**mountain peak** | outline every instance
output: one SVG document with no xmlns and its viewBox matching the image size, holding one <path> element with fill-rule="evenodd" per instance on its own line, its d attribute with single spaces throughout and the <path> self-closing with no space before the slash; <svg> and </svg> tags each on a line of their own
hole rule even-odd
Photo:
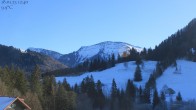
<svg viewBox="0 0 196 110">
<path fill-rule="evenodd" d="M 136 46 L 134 46 L 130 44 L 124 42 L 120 42 L 108 41 L 103 41 L 105 42 L 101 42 L 93 45 L 87 46 L 83 46 L 78 50 L 82 50 L 81 49 L 93 46 L 99 46 L 103 48 L 107 48 L 107 46 L 112 47 L 110 46 L 124 45 L 128 46 L 132 48 L 133 46 L 136 50 L 137 48 L 139 52 L 141 48 L 142 47 Z"/>
<path fill-rule="evenodd" d="M 26 50 L 28 50 L 32 51 L 43 54 L 47 55 L 53 58 L 54 59 L 59 59 L 62 55 L 62 54 L 54 51 L 40 48 L 35 48 L 31 47 Z"/>
<path fill-rule="evenodd" d="M 118 42 L 106 41 L 100 43 L 88 46 L 83 46 L 78 50 L 69 54 L 63 55 L 59 60 L 65 64 L 71 66 L 71 65 L 74 66 L 87 60 L 88 59 L 93 59 L 98 57 L 102 59 L 107 59 L 112 56 L 113 53 L 117 59 L 118 55 L 122 55 L 125 51 L 126 52 L 129 54 L 130 49 L 134 48 L 135 49 L 139 52 L 143 49 L 142 48 L 135 46 L 132 45 L 127 43 L 122 42 Z"/>
</svg>

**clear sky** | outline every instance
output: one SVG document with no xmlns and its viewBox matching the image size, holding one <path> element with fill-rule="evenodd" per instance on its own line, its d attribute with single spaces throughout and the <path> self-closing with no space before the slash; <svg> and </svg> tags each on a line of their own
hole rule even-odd
<svg viewBox="0 0 196 110">
<path fill-rule="evenodd" d="M 90 45 L 105 41 L 117 41 L 126 42 L 136 46 L 145 47 L 149 48 L 159 44 L 163 40 L 188 24 L 192 19 L 196 17 L 196 0 L 30 0 L 27 5 L 15 5 L 12 10 L 7 10 L 7 11 L 0 9 L 0 44 L 9 45 L 19 48 L 24 49 L 31 47 L 43 48 L 57 51 L 63 53 L 68 53 L 76 50 L 83 46 Z"/>
</svg>

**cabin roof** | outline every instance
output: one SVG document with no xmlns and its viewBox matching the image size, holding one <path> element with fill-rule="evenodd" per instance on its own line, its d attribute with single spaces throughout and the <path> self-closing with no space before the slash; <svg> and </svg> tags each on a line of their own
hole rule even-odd
<svg viewBox="0 0 196 110">
<path fill-rule="evenodd" d="M 31 109 L 24 101 L 17 97 L 7 97 L 1 96 L 0 99 L 0 110 L 5 110 L 6 108 L 17 100 L 19 100 L 26 108 Z"/>
<path fill-rule="evenodd" d="M 4 110 L 6 107 L 10 105 L 10 103 L 11 103 L 17 98 L 7 97 L 0 97 L 0 110 Z"/>
</svg>

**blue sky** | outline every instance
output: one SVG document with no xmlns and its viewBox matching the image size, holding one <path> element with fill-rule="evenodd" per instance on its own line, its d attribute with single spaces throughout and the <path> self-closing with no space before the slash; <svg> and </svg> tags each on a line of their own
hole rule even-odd
<svg viewBox="0 0 196 110">
<path fill-rule="evenodd" d="M 83 46 L 90 45 L 105 41 L 120 41 L 129 43 L 137 46 L 149 48 L 159 44 L 163 40 L 188 24 L 192 19 L 196 17 L 196 0 L 133 0 L 57 0 L 59 1 L 51 0 L 29 0 L 29 4 L 25 5 L 20 5 L 14 6 L 12 10 L 0 10 L 0 44 L 9 45 L 23 49 L 30 47 L 38 47 L 57 51 L 63 53 L 68 53 L 76 50 Z"/>
</svg>

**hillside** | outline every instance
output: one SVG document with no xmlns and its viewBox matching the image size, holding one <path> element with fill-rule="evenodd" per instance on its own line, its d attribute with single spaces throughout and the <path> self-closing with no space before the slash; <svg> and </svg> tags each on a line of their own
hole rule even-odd
<svg viewBox="0 0 196 110">
<path fill-rule="evenodd" d="M 88 72 L 83 74 L 79 76 L 72 76 L 60 77 L 56 77 L 57 82 L 59 81 L 63 81 L 64 77 L 69 82 L 71 86 L 74 86 L 75 83 L 81 83 L 82 80 L 87 76 L 93 75 L 95 82 L 98 80 L 102 80 L 101 81 L 104 85 L 104 87 L 103 87 L 106 94 L 109 94 L 111 86 L 112 81 L 113 77 L 116 81 L 118 88 L 122 88 L 124 89 L 126 85 L 128 79 L 134 80 L 133 79 L 136 66 L 135 61 L 130 61 L 132 62 L 127 62 L 128 67 L 125 66 L 124 63 L 117 64 L 115 67 L 102 71 L 98 72 Z M 150 74 L 152 74 L 153 70 L 155 69 L 156 61 L 145 61 L 143 67 L 141 67 L 143 79 L 142 82 L 133 82 L 138 86 L 144 86 L 147 81 L 148 81 Z"/>
<path fill-rule="evenodd" d="M 194 61 L 196 61 L 196 55 L 194 51 L 196 50 L 196 18 L 195 18 L 186 26 L 182 29 L 177 31 L 177 32 L 173 34 L 167 39 L 163 41 L 157 46 L 155 48 L 151 57 L 155 60 L 165 60 L 174 61 L 176 59 L 181 58 L 185 58 Z"/>
<path fill-rule="evenodd" d="M 196 63 L 184 60 L 178 60 L 177 62 L 177 66 L 178 70 L 176 72 L 176 68 L 171 66 L 165 70 L 165 71 L 161 77 L 157 79 L 157 87 L 160 92 L 163 88 L 163 86 L 167 85 L 168 88 L 172 88 L 177 94 L 177 92 L 181 92 L 183 99 L 187 100 L 190 99 L 196 99 L 196 94 L 195 96 L 196 90 L 196 85 L 195 87 L 196 79 L 195 75 L 196 69 Z"/>
<path fill-rule="evenodd" d="M 166 85 L 170 88 L 171 88 L 177 93 L 173 95 L 173 99 L 179 91 L 180 92 L 181 92 L 183 99 L 187 100 L 190 99 L 196 98 L 195 94 L 196 90 L 196 85 L 195 87 L 196 79 L 195 75 L 196 67 L 196 63 L 194 62 L 183 60 L 178 60 L 177 63 L 179 70 L 177 73 L 174 73 L 176 68 L 171 66 L 167 69 L 166 70 L 161 77 L 157 79 L 157 88 L 159 92 L 160 93 L 164 85 Z M 91 75 L 93 76 L 95 81 L 100 80 L 104 85 L 104 92 L 109 95 L 111 87 L 112 79 L 115 78 L 118 88 L 126 89 L 125 88 L 125 86 L 128 79 L 134 80 L 133 79 L 134 74 L 136 66 L 134 62 L 128 62 L 128 68 L 124 67 L 124 63 L 119 64 L 112 68 L 99 72 L 94 72 L 86 73 L 82 75 L 78 76 L 70 76 L 60 77 L 56 77 L 57 82 L 59 81 L 63 81 L 64 77 L 73 87 L 75 83 L 81 83 L 82 79 L 86 77 Z M 144 62 L 144 66 L 142 69 L 141 67 L 143 80 L 140 82 L 134 82 L 135 85 L 144 87 L 145 83 L 148 81 L 149 77 L 152 73 L 156 66 L 156 62 L 154 61 L 146 61 Z M 170 99 L 169 95 L 168 97 L 167 95 L 168 100 Z"/>
<path fill-rule="evenodd" d="M 39 65 L 41 69 L 42 72 L 52 71 L 53 70 L 66 68 L 66 66 L 57 61 L 53 59 L 48 56 L 40 54 L 35 52 L 29 51 L 22 51 L 11 46 L 7 47 L 9 46 L 0 45 L 0 66 L 4 67 L 5 65 L 9 66 L 13 65 L 18 67 L 28 72 L 32 72 L 33 68 L 34 70 L 35 65 Z"/>
</svg>

